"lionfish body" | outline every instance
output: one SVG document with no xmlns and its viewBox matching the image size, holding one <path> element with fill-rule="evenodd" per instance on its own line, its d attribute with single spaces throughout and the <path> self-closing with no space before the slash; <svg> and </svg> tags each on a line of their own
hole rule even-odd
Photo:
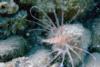
<svg viewBox="0 0 100 67">
<path fill-rule="evenodd" d="M 70 58 L 66 58 L 70 60 L 69 63 L 71 62 L 72 66 L 73 67 L 80 63 L 80 60 L 81 61 L 83 61 L 84 56 L 85 54 L 84 55 L 84 50 L 87 50 L 90 43 L 90 32 L 86 29 L 80 24 L 65 24 L 65 25 L 58 28 L 57 27 L 55 31 L 54 29 L 54 33 L 53 30 L 50 34 L 50 31 L 47 39 L 43 39 L 42 42 L 46 42 L 47 43 L 52 44 L 52 50 L 56 52 L 57 51 L 58 52 L 58 56 L 56 58 L 61 55 L 62 55 L 62 59 L 63 61 L 60 61 L 63 63 L 64 62 L 65 58 L 65 55 L 68 55 L 69 57 Z M 84 63 L 82 62 L 81 63 Z"/>
</svg>

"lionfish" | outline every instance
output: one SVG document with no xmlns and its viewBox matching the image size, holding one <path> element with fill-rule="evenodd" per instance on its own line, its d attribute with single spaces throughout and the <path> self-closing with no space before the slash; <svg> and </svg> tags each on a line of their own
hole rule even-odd
<svg viewBox="0 0 100 67">
<path fill-rule="evenodd" d="M 59 17 L 57 13 L 56 6 L 52 7 L 51 10 L 54 16 L 55 20 L 54 22 L 47 13 L 46 11 L 45 13 L 45 10 L 37 6 L 32 6 L 30 10 L 30 13 L 33 18 L 39 21 L 39 23 L 34 21 L 34 23 L 38 24 L 40 26 L 44 28 L 42 29 L 32 29 L 35 30 L 40 30 L 45 31 L 47 32 L 47 36 L 46 38 L 42 38 L 41 41 L 41 42 L 45 43 L 52 44 L 52 50 L 50 54 L 51 56 L 54 52 L 55 54 L 51 60 L 46 66 L 46 67 L 50 66 L 51 63 L 60 58 L 57 57 L 61 57 L 59 67 L 64 67 L 64 62 L 66 59 L 67 58 L 71 67 L 74 67 L 81 62 L 83 67 L 85 67 L 84 62 L 84 54 L 88 54 L 95 60 L 97 59 L 87 50 L 89 45 L 91 41 L 90 39 L 91 37 L 90 31 L 84 28 L 81 24 L 77 23 L 78 24 L 73 23 L 75 24 L 70 24 L 71 22 L 75 20 L 86 7 L 84 7 L 82 8 L 79 3 L 77 7 L 78 9 L 75 15 L 73 16 L 72 17 L 70 20 L 66 21 L 66 24 L 65 22 L 66 18 L 65 20 L 65 14 L 66 16 L 65 10 L 63 8 L 64 1 L 62 0 L 61 0 L 62 2 L 60 14 L 60 18 L 57 17 Z M 41 19 L 38 18 L 33 15 L 32 14 L 32 10 L 38 10 L 43 13 L 43 15 L 46 17 L 42 19 L 46 20 L 44 19 L 48 20 L 46 22 Z M 67 0 L 69 1 L 71 0 Z"/>
</svg>

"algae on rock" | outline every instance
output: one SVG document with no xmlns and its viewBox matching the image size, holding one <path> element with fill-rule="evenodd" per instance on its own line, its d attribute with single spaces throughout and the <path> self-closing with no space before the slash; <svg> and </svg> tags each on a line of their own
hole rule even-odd
<svg viewBox="0 0 100 67">
<path fill-rule="evenodd" d="M 4 40 L 1 40 L 0 43 L 0 63 L 2 61 L 6 61 L 11 60 L 11 59 L 19 56 L 23 56 L 27 50 L 28 48 L 27 42 L 23 37 L 17 36 L 12 36 Z"/>
<path fill-rule="evenodd" d="M 35 0 L 37 1 L 34 0 L 35 4 L 32 4 L 36 6 L 37 6 L 47 12 L 52 11 L 52 9 L 55 9 L 53 8 L 58 9 L 62 9 L 66 11 L 70 11 L 68 10 L 73 9 L 77 10 L 78 8 L 83 10 L 82 11 L 86 9 L 91 9 L 91 8 L 94 4 L 93 5 L 93 0 Z"/>
<path fill-rule="evenodd" d="M 86 15 L 86 12 L 92 10 L 94 5 L 94 1 L 92 0 L 35 0 L 37 1 L 34 0 L 33 7 L 32 5 L 32 10 L 36 10 L 37 8 L 37 12 L 40 12 L 40 14 L 43 13 L 44 14 L 45 13 L 49 14 L 47 13 L 51 13 L 53 15 L 52 13 L 57 13 L 57 16 L 60 17 L 61 17 L 62 13 L 63 10 L 64 14 L 64 19 L 67 20 L 72 20 L 73 18 L 82 17 Z M 39 15 L 39 16 L 43 16 L 44 15 Z M 35 6 L 37 7 L 34 7 Z"/>
<path fill-rule="evenodd" d="M 2 30 L 6 30 L 8 34 L 9 33 L 12 34 L 10 33 L 15 34 L 17 34 L 15 33 L 19 30 L 23 31 L 27 26 L 27 22 L 25 21 L 27 16 L 27 12 L 23 10 L 22 10 L 17 13 L 11 16 L 7 17 L 0 17 L 1 20 L 0 21 L 1 25 L 0 23 L 0 27 L 2 27 L 1 31 Z"/>
</svg>

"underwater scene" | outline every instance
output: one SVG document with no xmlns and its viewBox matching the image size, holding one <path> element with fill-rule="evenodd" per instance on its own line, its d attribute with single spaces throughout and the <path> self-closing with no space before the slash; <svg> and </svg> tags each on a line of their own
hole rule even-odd
<svg viewBox="0 0 100 67">
<path fill-rule="evenodd" d="M 100 67 L 100 0 L 0 0 L 0 67 Z"/>
</svg>

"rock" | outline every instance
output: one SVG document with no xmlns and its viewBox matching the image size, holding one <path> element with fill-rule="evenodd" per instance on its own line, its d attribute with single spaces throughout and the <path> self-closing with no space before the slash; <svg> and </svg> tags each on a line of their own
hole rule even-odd
<svg viewBox="0 0 100 67">
<path fill-rule="evenodd" d="M 47 13 L 54 13 L 54 9 L 55 9 L 59 17 L 61 17 L 62 11 L 63 10 L 65 15 L 64 16 L 65 19 L 70 19 L 74 16 L 76 15 L 81 16 L 85 15 L 86 13 L 86 11 L 88 11 L 92 10 L 94 5 L 94 1 L 92 0 L 62 0 L 64 1 L 60 0 L 54 0 L 56 1 L 50 0 L 51 1 L 46 0 L 40 1 L 42 0 L 36 0 L 35 2 L 34 0 L 33 6 L 37 6 L 37 8 L 35 9 L 34 7 L 34 10 L 38 9 L 37 10 L 41 11 L 40 12 L 41 14 L 43 10 L 46 14 Z M 40 10 L 41 8 L 42 10 Z"/>
<path fill-rule="evenodd" d="M 13 0 L 4 0 L 6 1 L 1 0 L 0 3 L 0 13 L 3 14 L 3 13 L 12 14 L 16 13 L 18 11 L 19 7 Z"/>
<path fill-rule="evenodd" d="M 21 11 L 17 11 L 19 12 L 17 13 L 16 14 L 11 16 L 11 17 L 8 18 L 12 20 L 18 19 L 17 20 L 21 19 L 25 19 L 26 18 L 28 14 L 27 15 L 27 11 L 23 10 L 19 10 Z"/>
<path fill-rule="evenodd" d="M 25 4 L 32 4 L 37 0 L 20 0 L 20 3 Z"/>
<path fill-rule="evenodd" d="M 9 67 L 9 66 L 14 67 L 47 67 L 45 66 L 49 63 L 50 57 L 48 56 L 48 52 L 47 51 L 43 49 L 44 50 L 39 50 L 34 54 L 30 55 L 32 56 L 26 57 L 21 57 L 14 59 L 11 61 L 6 63 L 6 66 Z"/>
<path fill-rule="evenodd" d="M 85 67 L 100 67 L 100 53 L 93 53 L 92 55 L 97 59 L 92 58 L 94 57 L 89 56 L 89 58 L 87 58 L 87 59 L 86 63 L 85 61 L 86 65 Z"/>
<path fill-rule="evenodd" d="M 39 50 L 34 54 L 30 57 L 31 62 L 32 60 L 33 66 L 34 67 L 47 67 L 45 66 L 49 63 L 51 58 L 50 59 L 49 52 L 48 51 L 43 49 L 44 50 Z"/>
<path fill-rule="evenodd" d="M 25 20 L 27 16 L 27 12 L 23 10 L 20 11 L 16 14 L 12 16 L 9 18 L 8 17 L 9 21 L 9 26 L 10 24 L 9 30 L 14 34 L 18 31 L 24 31 L 27 26 L 27 22 Z"/>
<path fill-rule="evenodd" d="M 13 15 L 11 15 L 9 17 L 0 17 L 0 27 L 1 27 L 0 34 L 3 33 L 3 35 L 0 35 L 2 37 L 4 34 L 5 36 L 8 36 L 8 33 L 10 35 L 10 34 L 16 34 L 17 31 L 22 31 L 25 30 L 26 27 L 27 27 L 27 22 L 25 20 L 26 17 L 27 17 L 27 12 L 23 10 L 20 10 L 19 12 Z M 4 33 L 6 31 L 6 34 Z M 4 31 L 2 32 L 2 31 Z M 1 39 L 2 39 L 2 38 Z"/>
<path fill-rule="evenodd" d="M 94 1 L 92 0 L 54 0 L 56 1 L 51 0 L 47 1 L 49 0 L 42 0 L 44 1 L 38 0 L 37 0 L 33 2 L 35 2 L 35 5 L 34 3 L 31 9 L 30 10 L 32 18 L 33 17 L 37 17 L 35 15 L 36 15 L 40 16 L 38 18 L 41 20 L 40 18 L 44 17 L 44 16 L 48 19 L 46 15 L 47 14 L 50 18 L 51 19 L 54 21 L 56 21 L 58 17 L 58 21 L 59 19 L 61 23 L 62 17 L 62 9 L 64 13 L 63 17 L 65 22 L 66 20 L 70 22 L 69 23 L 74 20 L 77 19 L 82 19 L 85 15 L 86 17 L 87 12 L 91 11 L 92 10 L 94 5 Z M 34 14 L 34 12 L 38 12 L 38 14 Z M 57 15 L 57 18 L 54 16 Z"/>
<path fill-rule="evenodd" d="M 0 61 L 7 61 L 12 59 L 13 58 L 24 55 L 28 47 L 28 46 L 25 39 L 22 37 L 16 36 L 12 36 L 4 40 L 0 40 Z"/>
<path fill-rule="evenodd" d="M 25 64 L 28 59 L 29 61 L 29 58 L 27 57 L 20 57 L 13 59 L 13 60 L 6 63 L 5 62 L 6 67 L 17 67 L 15 66 L 20 67 L 24 66 L 24 64 Z M 22 66 L 20 65 L 23 64 Z"/>
<path fill-rule="evenodd" d="M 8 20 L 6 18 L 0 17 L 0 27 L 4 27 L 7 26 Z"/>
<path fill-rule="evenodd" d="M 0 63 L 0 67 L 6 67 L 5 63 Z"/>
<path fill-rule="evenodd" d="M 85 1 L 81 0 L 67 0 L 69 1 L 65 0 L 61 1 L 63 0 L 54 0 L 56 1 L 50 0 L 51 1 L 46 0 L 40 1 L 42 0 L 35 0 L 37 1 L 34 0 L 35 3 L 32 4 L 35 5 L 47 12 L 51 12 L 53 8 L 59 9 L 63 9 L 63 10 L 67 11 L 75 9 L 76 10 L 80 7 L 82 10 L 83 11 L 86 9 L 90 9 L 94 4 L 93 5 L 93 0 L 83 0 Z M 31 1 L 26 0 L 27 2 L 27 3 Z"/>
<path fill-rule="evenodd" d="M 96 19 L 95 18 L 93 22 L 94 22 L 92 27 L 93 31 L 93 38 L 91 39 L 93 39 L 92 43 L 93 41 L 93 44 L 91 48 L 93 48 L 93 51 L 98 52 L 100 52 L 100 16 L 98 17 Z"/>
<path fill-rule="evenodd" d="M 5 39 L 9 34 L 8 30 L 7 32 L 8 26 L 8 19 L 4 18 L 0 16 L 0 39 Z"/>
<path fill-rule="evenodd" d="M 4 18 L 0 16 L 0 39 L 2 39 L 6 38 L 9 34 L 8 30 L 7 32 L 8 26 L 8 19 Z"/>
<path fill-rule="evenodd" d="M 10 35 L 10 32 L 6 31 L 8 30 L 1 29 L 0 32 L 0 40 L 5 39 Z"/>
</svg>

